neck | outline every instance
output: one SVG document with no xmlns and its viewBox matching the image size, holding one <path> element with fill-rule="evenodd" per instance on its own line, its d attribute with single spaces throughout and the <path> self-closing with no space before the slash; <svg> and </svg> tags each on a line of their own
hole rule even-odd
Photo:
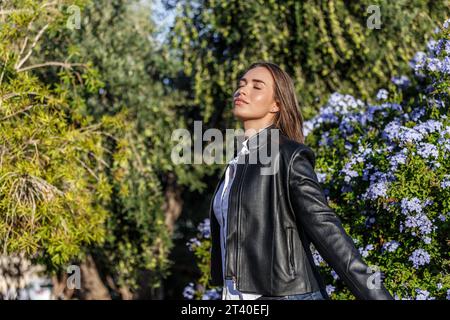
<svg viewBox="0 0 450 320">
<path fill-rule="evenodd" d="M 243 122 L 245 134 L 244 132 L 244 134 L 246 139 L 249 138 L 257 133 L 263 129 L 273 124 L 272 120 L 269 121 L 265 119 L 250 119 L 252 120 L 247 120 Z"/>
</svg>

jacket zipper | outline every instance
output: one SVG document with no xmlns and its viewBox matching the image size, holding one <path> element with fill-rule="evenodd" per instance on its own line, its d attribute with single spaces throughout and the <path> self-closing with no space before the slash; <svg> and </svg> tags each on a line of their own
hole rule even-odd
<svg viewBox="0 0 450 320">
<path fill-rule="evenodd" d="M 225 239 L 222 240 L 226 243 L 228 237 L 229 223 L 229 219 L 230 215 L 229 214 L 230 210 L 230 206 L 228 206 L 227 213 L 226 222 L 225 220 L 222 215 L 223 224 L 225 224 L 226 223 L 227 227 L 227 231 L 225 235 L 224 234 Z M 225 258 L 225 263 L 224 265 L 225 269 L 224 271 L 225 275 L 225 279 L 227 275 L 227 271 L 228 259 L 227 259 L 229 247 L 226 247 Z M 226 187 L 230 189 L 226 191 L 228 192 L 228 204 L 230 203 L 231 193 L 232 188 L 229 185 Z M 236 277 L 232 276 L 233 280 L 235 280 L 235 278 Z"/>
<path fill-rule="evenodd" d="M 239 273 L 239 268 L 238 270 L 239 264 L 239 251 L 238 249 L 239 245 L 240 225 L 240 213 L 241 193 L 241 189 L 247 167 L 247 161 L 245 161 L 245 164 L 243 172 L 241 176 L 241 180 L 239 182 L 238 192 L 237 213 L 237 225 L 236 246 L 236 264 L 235 271 L 236 269 L 236 274 L 234 278 L 236 282 L 236 283 L 236 287 L 239 292 L 239 284 L 241 279 L 240 278 L 242 277 L 238 277 L 237 281 L 236 281 L 236 277 Z"/>
<path fill-rule="evenodd" d="M 230 188 L 230 184 L 226 187 L 229 188 L 228 193 L 228 202 L 230 205 L 230 200 L 232 193 L 234 182 L 236 177 L 237 169 L 237 165 L 236 163 L 235 171 L 233 179 L 233 183 Z M 227 227 L 227 233 L 224 240 L 225 241 L 227 240 L 227 236 L 229 228 L 230 206 L 228 206 L 227 215 L 227 219 L 226 223 Z M 227 247 L 225 255 L 225 278 L 228 273 L 226 272 L 227 270 L 228 260 L 227 255 L 228 257 L 229 248 Z M 235 275 L 232 275 L 232 279 L 236 284 L 236 279 Z"/>
</svg>

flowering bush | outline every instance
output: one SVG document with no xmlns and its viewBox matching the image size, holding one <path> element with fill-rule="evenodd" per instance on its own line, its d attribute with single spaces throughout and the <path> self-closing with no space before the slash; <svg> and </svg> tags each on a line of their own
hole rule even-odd
<svg viewBox="0 0 450 320">
<path fill-rule="evenodd" d="M 450 54 L 449 25 L 448 20 L 427 46 L 427 52 L 418 52 L 410 62 L 413 77 L 410 81 L 407 76 L 393 77 L 388 89 L 379 89 L 374 103 L 365 103 L 349 95 L 333 94 L 317 116 L 305 124 L 308 143 L 314 146 L 317 154 L 317 174 L 329 202 L 341 219 L 368 264 L 379 268 L 386 275 L 385 284 L 397 299 L 447 299 L 450 293 L 448 223 L 450 208 L 449 177 L 450 167 L 450 122 L 448 118 L 449 102 Z M 351 298 L 345 287 L 323 260 L 318 258 L 316 263 L 327 276 L 329 283 L 327 290 L 335 298 Z"/>
<path fill-rule="evenodd" d="M 330 205 L 341 219 L 346 230 L 351 236 L 366 262 L 384 273 L 386 286 L 396 299 L 450 299 L 449 221 L 450 217 L 450 124 L 449 113 L 450 55 L 449 19 L 427 44 L 427 52 L 418 52 L 411 61 L 411 79 L 404 75 L 392 78 L 386 89 L 379 89 L 374 102 L 364 102 L 352 96 L 338 93 L 332 94 L 327 104 L 322 107 L 318 115 L 304 124 L 308 143 L 315 151 L 317 156 L 316 171 Z M 355 298 L 335 273 L 312 247 L 315 263 L 321 271 L 327 283 L 326 288 L 332 299 L 351 299 Z M 198 257 L 203 276 L 200 280 L 198 296 L 204 294 L 209 273 L 209 250 L 210 242 L 208 234 L 190 242 L 190 247 Z M 194 289 L 192 283 L 188 288 Z"/>
<path fill-rule="evenodd" d="M 203 222 L 199 224 L 198 229 L 199 232 L 198 237 L 191 238 L 187 243 L 189 250 L 193 252 L 197 258 L 199 267 L 202 275 L 196 286 L 192 281 L 186 286 L 183 292 L 183 296 L 187 299 L 193 299 L 212 300 L 221 299 L 221 292 L 222 288 L 218 287 L 212 288 L 207 290 L 209 273 L 210 249 L 211 242 L 210 239 L 210 221 L 207 217 Z"/>
</svg>

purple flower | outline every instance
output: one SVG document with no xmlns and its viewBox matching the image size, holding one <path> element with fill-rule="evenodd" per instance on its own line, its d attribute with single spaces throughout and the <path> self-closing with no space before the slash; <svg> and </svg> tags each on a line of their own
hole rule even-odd
<svg viewBox="0 0 450 320">
<path fill-rule="evenodd" d="M 312 254 L 314 262 L 316 266 L 320 266 L 323 261 L 324 263 L 324 260 L 317 250 L 312 250 Z"/>
<path fill-rule="evenodd" d="M 416 289 L 416 294 L 417 292 L 416 299 L 417 300 L 435 300 L 435 297 L 430 296 L 430 293 L 426 290 Z"/>
<path fill-rule="evenodd" d="M 392 141 L 393 140 L 397 138 L 398 138 L 398 133 L 401 126 L 401 124 L 397 121 L 390 121 L 385 127 L 382 133 L 382 137 Z"/>
<path fill-rule="evenodd" d="M 444 58 L 441 64 L 441 68 L 440 71 L 445 74 L 450 74 L 450 56 L 449 58 L 448 56 Z M 448 49 L 450 50 L 450 44 Z M 449 52 L 450 52 L 450 51 L 446 51 Z"/>
<path fill-rule="evenodd" d="M 446 215 L 449 215 L 450 212 L 445 213 L 447 214 L 441 214 L 438 216 L 439 220 L 444 222 L 444 220 L 445 222 L 447 218 Z"/>
<path fill-rule="evenodd" d="M 426 159 L 431 157 L 437 159 L 439 155 L 439 153 L 437 148 L 435 145 L 428 143 L 420 143 L 417 149 L 418 154 L 424 158 Z"/>
<path fill-rule="evenodd" d="M 405 226 L 411 228 L 417 228 L 419 229 L 421 234 L 428 234 L 432 232 L 434 228 L 432 223 L 426 215 L 421 213 L 421 214 L 407 216 L 407 217 L 405 221 Z"/>
<path fill-rule="evenodd" d="M 346 94 L 345 95 L 337 92 L 334 92 L 330 97 L 327 103 L 327 105 L 331 106 L 332 108 L 333 106 L 336 111 L 341 111 L 345 113 L 346 113 L 353 109 L 357 109 L 364 106 L 364 104 L 361 100 L 357 99 L 350 95 Z"/>
<path fill-rule="evenodd" d="M 423 208 L 427 205 L 434 203 L 430 200 L 428 200 L 423 203 L 417 198 L 415 197 L 410 199 L 402 199 L 400 206 L 402 214 L 406 215 L 405 226 L 409 228 L 417 228 L 422 235 L 426 235 L 432 232 L 435 228 L 430 220 L 423 211 Z M 415 230 L 411 234 L 416 235 Z"/>
<path fill-rule="evenodd" d="M 441 182 L 441 188 L 445 189 L 449 187 L 450 187 L 450 175 L 445 175 L 442 181 Z"/>
<path fill-rule="evenodd" d="M 355 123 L 359 122 L 359 119 L 353 114 L 348 114 L 347 116 L 343 117 L 339 125 L 339 129 L 341 133 L 341 134 L 345 136 L 350 134 L 353 133 L 354 130 L 353 123 Z"/>
<path fill-rule="evenodd" d="M 327 175 L 326 173 L 316 172 L 316 173 L 318 180 L 319 183 L 324 183 L 326 180 Z"/>
<path fill-rule="evenodd" d="M 427 57 L 425 53 L 421 51 L 418 51 L 413 58 L 409 63 L 411 67 L 416 73 L 417 74 L 425 65 L 426 59 Z"/>
<path fill-rule="evenodd" d="M 402 145 L 406 143 L 419 142 L 423 139 L 423 135 L 419 132 L 412 128 L 401 126 L 398 134 L 398 138 L 399 138 Z"/>
<path fill-rule="evenodd" d="M 374 248 L 372 244 L 370 244 L 368 245 L 363 248 L 362 247 L 358 248 L 360 253 L 363 257 L 367 257 L 368 256 L 370 251 Z"/>
<path fill-rule="evenodd" d="M 400 104 L 396 103 L 385 102 L 380 105 L 369 105 L 366 112 L 367 118 L 369 121 L 373 121 L 374 115 L 376 112 L 380 111 L 383 117 L 383 118 L 387 116 L 389 111 L 402 111 L 402 108 Z M 382 91 L 381 94 L 377 95 L 380 98 L 384 97 Z"/>
<path fill-rule="evenodd" d="M 201 242 L 196 238 L 191 238 L 186 244 L 188 247 L 190 251 L 194 251 L 195 247 L 200 246 L 201 244 Z"/>
<path fill-rule="evenodd" d="M 420 248 L 418 249 L 416 249 L 409 258 L 409 262 L 410 260 L 413 264 L 414 268 L 418 269 L 419 267 L 429 263 L 430 261 L 430 255 L 424 250 Z"/>
<path fill-rule="evenodd" d="M 447 135 L 450 136 L 450 126 L 446 126 L 445 129 L 443 129 L 440 133 L 440 137 L 442 138 L 446 138 Z"/>
<path fill-rule="evenodd" d="M 218 289 L 210 289 L 205 292 L 202 297 L 202 300 L 219 300 L 221 299 L 221 295 L 219 294 Z"/>
<path fill-rule="evenodd" d="M 427 46 L 428 52 L 433 56 L 440 54 L 438 52 L 439 48 L 438 43 L 436 40 L 432 39 L 428 41 Z"/>
<path fill-rule="evenodd" d="M 420 200 L 416 197 L 412 197 L 414 198 L 408 199 L 405 198 L 401 200 L 401 205 L 402 213 L 405 214 L 412 213 L 410 212 L 422 213 L 422 204 Z"/>
<path fill-rule="evenodd" d="M 209 218 L 205 218 L 203 222 L 199 224 L 198 229 L 201 233 L 202 237 L 207 238 L 211 237 L 210 236 L 210 222 Z"/>
<path fill-rule="evenodd" d="M 419 109 L 415 109 L 411 114 L 411 119 L 414 121 L 418 121 L 421 117 L 425 115 L 425 108 L 417 108 Z"/>
<path fill-rule="evenodd" d="M 444 47 L 445 53 L 446 51 L 447 56 L 450 56 L 450 40 L 442 40 L 445 41 Z"/>
<path fill-rule="evenodd" d="M 339 277 L 337 273 L 333 270 L 331 270 L 331 274 L 334 279 L 337 280 L 339 279 Z"/>
<path fill-rule="evenodd" d="M 359 151 L 360 153 L 355 154 L 350 160 L 350 161 L 346 163 L 344 167 L 340 172 L 344 174 L 345 176 L 344 180 L 347 184 L 348 183 L 354 178 L 359 176 L 358 172 L 352 169 L 352 165 L 359 163 L 364 163 L 365 161 L 365 157 L 372 152 L 369 148 L 364 149 L 364 148 L 360 146 Z"/>
<path fill-rule="evenodd" d="M 395 85 L 402 89 L 406 88 L 410 85 L 410 81 L 408 77 L 403 75 L 399 77 L 392 77 L 391 80 Z"/>
<path fill-rule="evenodd" d="M 388 183 L 384 181 L 379 181 L 381 182 L 371 183 L 366 191 L 362 196 L 363 199 L 375 200 L 379 198 L 383 198 L 387 196 L 388 184 Z"/>
<path fill-rule="evenodd" d="M 443 51 L 444 49 L 448 55 L 449 53 L 450 55 L 450 50 L 447 51 L 447 47 L 449 47 L 448 49 L 450 49 L 450 44 L 450 40 L 443 39 L 439 39 L 436 43 L 436 40 L 435 43 L 433 53 L 436 56 L 440 55 Z"/>
<path fill-rule="evenodd" d="M 332 144 L 333 140 L 334 139 L 329 137 L 329 132 L 324 132 L 321 137 L 321 141 L 320 139 L 319 144 L 321 146 L 328 146 Z"/>
<path fill-rule="evenodd" d="M 314 122 L 315 124 L 314 118 L 309 120 L 308 120 L 304 122 L 303 127 L 303 133 L 305 137 L 309 135 L 314 129 Z"/>
<path fill-rule="evenodd" d="M 445 107 L 445 105 L 444 101 L 439 99 L 433 98 L 429 98 L 426 100 L 428 100 L 430 105 L 435 106 L 440 109 Z M 446 118 L 445 115 L 440 116 L 444 119 Z M 434 119 L 433 121 L 435 121 Z"/>
<path fill-rule="evenodd" d="M 395 180 L 395 176 L 390 172 L 386 173 L 382 172 L 374 172 L 370 177 L 370 181 L 371 183 L 364 194 L 360 195 L 362 199 L 376 200 L 380 197 L 386 197 L 388 188 L 390 183 Z"/>
<path fill-rule="evenodd" d="M 430 119 L 424 122 L 420 123 L 413 128 L 415 130 L 419 132 L 424 135 L 435 132 L 440 132 L 442 128 L 442 123 L 438 121 Z"/>
<path fill-rule="evenodd" d="M 430 244 L 432 240 L 430 237 L 425 237 L 421 240 L 423 240 L 425 244 Z"/>
<path fill-rule="evenodd" d="M 408 150 L 405 148 L 403 148 L 399 153 L 395 154 L 389 159 L 391 167 L 391 170 L 395 171 L 397 168 L 399 164 L 406 164 Z"/>
<path fill-rule="evenodd" d="M 427 69 L 432 72 L 437 72 L 441 70 L 442 66 L 442 64 L 440 60 L 436 58 L 427 58 Z"/>
<path fill-rule="evenodd" d="M 348 183 L 349 182 L 353 179 L 351 178 L 358 177 L 358 172 L 354 170 L 348 170 L 344 171 L 344 170 L 342 171 L 346 173 L 345 179 L 344 177 L 344 181 Z"/>
<path fill-rule="evenodd" d="M 443 28 L 446 29 L 450 28 L 449 27 L 450 21 L 450 19 L 447 19 L 443 24 Z"/>
<path fill-rule="evenodd" d="M 447 56 L 450 56 L 450 40 L 446 40 L 440 39 L 443 41 L 445 41 L 444 49 L 446 52 Z"/>
<path fill-rule="evenodd" d="M 365 225 L 367 227 L 371 227 L 375 222 L 376 221 L 375 217 L 367 217 Z"/>
<path fill-rule="evenodd" d="M 383 244 L 383 249 L 388 251 L 389 252 L 394 252 L 399 246 L 400 245 L 398 241 L 393 240 L 388 242 L 387 242 Z"/>
<path fill-rule="evenodd" d="M 385 89 L 380 89 L 377 94 L 376 97 L 377 100 L 386 100 L 388 97 L 388 91 Z"/>
<path fill-rule="evenodd" d="M 335 291 L 335 287 L 332 285 L 327 285 L 326 287 L 326 291 L 328 295 L 330 295 Z"/>
<path fill-rule="evenodd" d="M 194 283 L 190 282 L 184 289 L 183 291 L 183 295 L 185 299 L 187 299 L 192 300 L 194 297 L 195 291 L 194 287 Z"/>
</svg>

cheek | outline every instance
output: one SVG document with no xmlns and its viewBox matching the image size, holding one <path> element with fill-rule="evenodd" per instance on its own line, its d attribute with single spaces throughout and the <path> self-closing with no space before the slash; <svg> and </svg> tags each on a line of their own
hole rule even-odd
<svg viewBox="0 0 450 320">
<path fill-rule="evenodd" d="M 266 93 L 258 92 L 254 92 L 251 98 L 251 104 L 253 108 L 258 110 L 259 112 L 264 113 L 268 112 L 270 108 L 270 98 L 268 94 Z"/>
</svg>

